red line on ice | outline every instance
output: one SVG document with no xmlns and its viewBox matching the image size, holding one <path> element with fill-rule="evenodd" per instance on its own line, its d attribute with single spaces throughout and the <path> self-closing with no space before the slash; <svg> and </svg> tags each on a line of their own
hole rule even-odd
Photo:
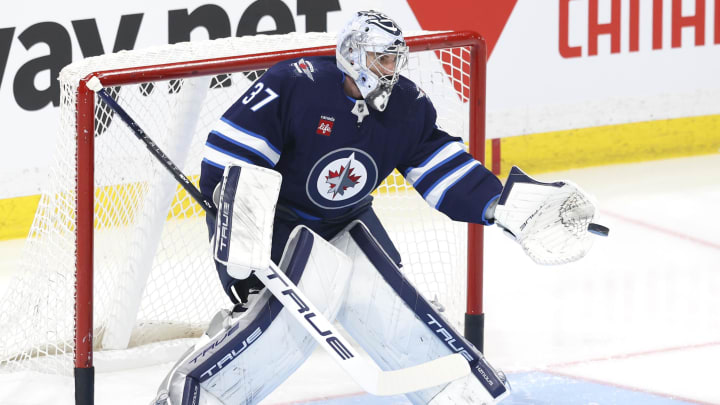
<svg viewBox="0 0 720 405">
<path fill-rule="evenodd" d="M 649 390 L 621 384 L 614 383 L 587 377 L 574 375 L 573 374 L 552 370 L 538 370 L 538 371 L 574 379 L 607 386 L 648 394 L 699 405 L 717 405 L 709 402 L 704 402 L 694 399 L 678 396 L 678 395 Z"/>
<path fill-rule="evenodd" d="M 671 236 L 686 240 L 709 247 L 720 250 L 720 244 L 712 242 L 679 232 L 661 227 L 639 220 L 627 217 L 614 213 L 603 210 L 602 214 L 612 217 L 643 227 Z"/>
<path fill-rule="evenodd" d="M 620 354 L 604 357 L 567 362 L 548 365 L 547 368 L 557 368 L 602 361 L 615 360 L 619 360 L 643 356 L 665 353 L 676 351 L 696 349 L 716 346 L 720 345 L 720 342 L 710 342 L 698 344 L 664 348 L 632 353 Z"/>
</svg>

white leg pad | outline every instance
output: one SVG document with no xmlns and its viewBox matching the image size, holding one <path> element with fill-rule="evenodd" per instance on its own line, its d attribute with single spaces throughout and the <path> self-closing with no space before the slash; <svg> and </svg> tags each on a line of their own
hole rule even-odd
<svg viewBox="0 0 720 405">
<path fill-rule="evenodd" d="M 383 369 L 387 370 L 408 367 L 454 353 L 459 353 L 468 360 L 472 370 L 470 375 L 447 384 L 407 394 L 408 399 L 415 404 L 489 404 L 497 402 L 509 394 L 509 388 L 478 351 L 451 327 L 415 289 L 371 235 L 365 225 L 356 220 L 335 238 L 331 242 L 350 257 L 353 261 L 353 271 L 344 306 L 337 318 L 344 328 Z"/>
<path fill-rule="evenodd" d="M 228 317 L 219 331 L 199 342 L 173 369 L 160 389 L 158 399 L 164 394 L 169 400 L 156 402 L 169 405 L 190 404 L 255 404 L 272 392 L 308 358 L 316 345 L 315 341 L 265 288 L 250 304 L 249 309 L 237 318 Z M 298 227 L 291 234 L 279 267 L 286 273 L 329 320 L 334 321 L 340 308 L 346 291 L 351 269 L 350 260 L 340 251 L 305 227 Z"/>
</svg>

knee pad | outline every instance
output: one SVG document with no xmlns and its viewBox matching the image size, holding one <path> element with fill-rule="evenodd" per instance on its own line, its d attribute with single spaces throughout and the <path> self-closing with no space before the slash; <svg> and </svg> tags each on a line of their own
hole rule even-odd
<svg viewBox="0 0 720 405">
<path fill-rule="evenodd" d="M 350 257 L 353 262 L 353 271 L 345 303 L 338 317 L 340 323 L 383 369 L 396 369 L 411 366 L 454 353 L 460 353 L 469 363 L 472 373 L 466 377 L 447 384 L 407 394 L 408 399 L 415 404 L 459 404 L 492 403 L 508 395 L 510 390 L 502 376 L 493 369 L 476 349 L 451 327 L 449 323 L 420 295 L 374 238 L 362 222 L 355 221 L 330 242 Z"/>
<path fill-rule="evenodd" d="M 255 404 L 268 395 L 301 365 L 310 355 L 316 345 L 315 341 L 273 296 L 265 289 L 250 301 L 247 310 L 240 314 L 231 314 L 227 311 L 212 322 L 214 326 L 204 338 L 175 365 L 159 390 L 158 398 L 167 398 L 166 404 L 204 403 L 209 404 Z M 351 268 L 347 257 L 327 242 L 305 227 L 298 227 L 292 232 L 279 266 L 286 274 L 308 297 L 329 320 L 334 320 L 341 306 L 346 290 Z"/>
</svg>

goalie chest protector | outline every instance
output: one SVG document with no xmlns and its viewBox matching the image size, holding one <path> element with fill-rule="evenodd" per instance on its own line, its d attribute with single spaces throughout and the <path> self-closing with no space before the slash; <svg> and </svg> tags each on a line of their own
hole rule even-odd
<svg viewBox="0 0 720 405">
<path fill-rule="evenodd" d="M 280 199 L 307 219 L 333 218 L 347 214 L 354 205 L 362 201 L 397 167 L 402 172 L 421 165 L 438 150 L 450 143 L 456 143 L 462 139 L 452 137 L 435 126 L 436 112 L 429 99 L 413 82 L 402 76 L 394 88 L 386 111 L 379 112 L 368 108 L 363 101 L 348 97 L 343 90 L 344 74 L 337 68 L 334 57 L 315 57 L 281 62 L 271 68 L 258 80 L 228 109 L 208 137 L 202 166 L 201 191 L 209 196 L 221 178 L 223 167 L 238 160 L 278 170 L 283 177 Z M 463 152 L 460 160 L 472 160 L 471 156 Z M 499 188 L 490 191 L 487 200 L 499 192 Z"/>
</svg>

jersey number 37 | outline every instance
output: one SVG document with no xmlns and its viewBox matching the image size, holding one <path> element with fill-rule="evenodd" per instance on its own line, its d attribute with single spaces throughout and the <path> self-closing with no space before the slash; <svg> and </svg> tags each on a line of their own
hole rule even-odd
<svg viewBox="0 0 720 405">
<path fill-rule="evenodd" d="M 249 103 L 264 89 L 267 96 L 255 104 L 250 108 L 254 112 L 255 112 L 270 102 L 278 97 L 278 94 L 268 87 L 267 89 L 262 82 L 257 82 L 254 86 L 251 92 L 242 99 L 242 102 L 245 106 Z"/>
</svg>

